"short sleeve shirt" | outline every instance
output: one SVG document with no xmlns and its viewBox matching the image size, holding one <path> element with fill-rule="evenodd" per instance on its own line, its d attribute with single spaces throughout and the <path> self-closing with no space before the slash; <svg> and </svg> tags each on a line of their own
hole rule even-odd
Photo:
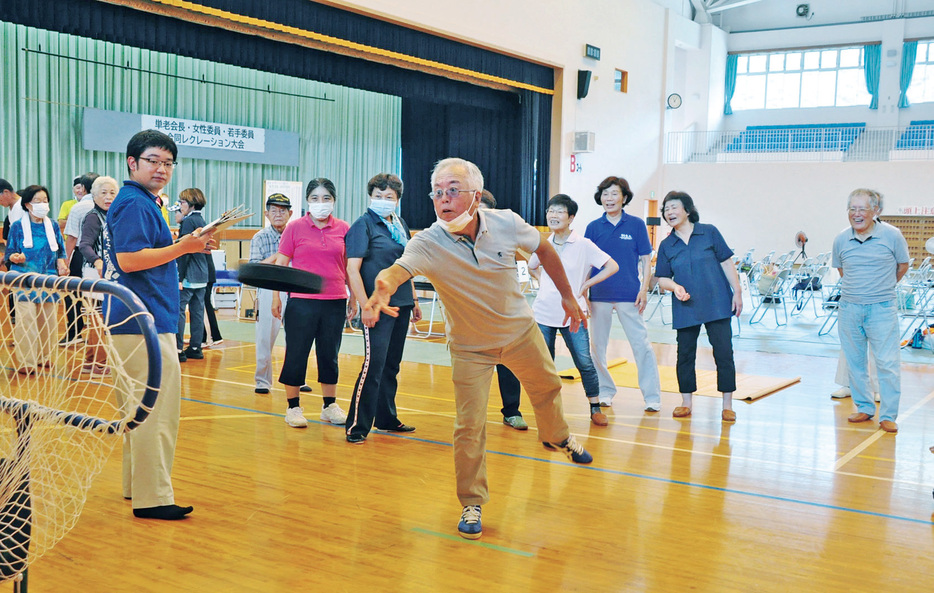
<svg viewBox="0 0 934 593">
<path fill-rule="evenodd" d="M 832 266 L 843 270 L 843 276 L 841 280 L 841 301 L 856 304 L 871 304 L 894 300 L 896 296 L 896 269 L 898 264 L 907 263 L 909 259 L 907 243 L 899 229 L 887 223 L 877 220 L 868 239 L 860 241 L 852 227 L 845 228 L 834 240 L 832 252 Z"/>
<path fill-rule="evenodd" d="M 23 253 L 26 257 L 26 261 L 22 264 L 16 264 L 10 263 L 10 270 L 18 272 L 30 272 L 48 275 L 57 275 L 57 259 L 64 259 L 64 241 L 57 223 L 50 224 L 57 244 L 57 249 L 53 251 L 49 242 L 44 222 L 40 223 L 32 222 L 30 218 L 24 217 L 10 227 L 6 254 Z M 57 297 L 53 295 L 46 295 L 41 291 L 14 291 L 16 300 L 27 300 L 35 302 L 48 301 L 56 301 Z M 24 233 L 23 224 L 29 224 L 32 237 L 32 247 L 27 248 L 24 244 Z"/>
<path fill-rule="evenodd" d="M 66 222 L 64 234 L 80 239 L 83 226 L 84 217 L 94 208 L 94 200 L 89 196 L 74 205 L 70 209 L 66 217 Z"/>
<path fill-rule="evenodd" d="M 345 239 L 348 258 L 362 258 L 360 272 L 367 295 L 372 295 L 376 277 L 382 270 L 391 266 L 403 253 L 404 247 L 393 240 L 389 229 L 379 216 L 368 208 L 365 213 L 355 221 L 348 231 Z M 406 283 L 398 288 L 389 301 L 391 306 L 410 306 L 415 303 L 411 283 Z M 399 218 L 407 236 L 409 227 Z"/>
<path fill-rule="evenodd" d="M 565 243 L 560 256 L 566 275 L 574 295 L 581 293 L 581 287 L 590 275 L 591 269 L 602 269 L 611 258 L 591 241 L 580 235 L 576 231 L 572 231 Z M 561 296 L 555 284 L 544 269 L 540 278 L 539 289 L 532 307 L 534 318 L 537 323 L 551 327 L 566 327 L 570 324 L 564 322 L 565 313 L 561 303 Z M 528 263 L 533 270 L 541 265 L 537 254 L 533 254 Z M 583 311 L 587 312 L 587 300 L 581 296 L 578 301 Z M 547 239 L 554 245 L 554 234 Z"/>
<path fill-rule="evenodd" d="M 173 237 L 155 201 L 156 197 L 141 185 L 133 181 L 126 181 L 114 200 L 107 214 L 104 231 L 105 249 L 105 279 L 117 282 L 135 293 L 143 302 L 153 315 L 157 333 L 176 333 L 178 328 L 179 307 L 177 266 L 174 260 L 152 268 L 127 273 L 119 267 L 116 255 L 120 253 L 134 253 L 143 249 L 168 247 L 173 244 Z M 140 334 L 141 330 L 136 322 L 120 323 L 130 315 L 127 307 L 117 299 L 105 299 L 104 303 L 109 309 L 111 332 L 117 334 Z"/>
<path fill-rule="evenodd" d="M 58 220 L 63 220 L 67 218 L 71 210 L 78 202 L 77 198 L 72 198 L 63 202 L 60 208 L 58 215 Z"/>
<path fill-rule="evenodd" d="M 331 215 L 323 228 L 318 228 L 311 220 L 310 214 L 288 224 L 283 232 L 279 246 L 279 253 L 291 258 L 292 267 L 314 273 L 322 277 L 322 289 L 320 294 L 310 294 L 298 293 L 290 294 L 290 298 L 321 300 L 347 299 L 346 274 L 345 236 L 350 226 L 346 222 Z"/>
<path fill-rule="evenodd" d="M 715 226 L 696 222 L 687 245 L 674 231 L 660 243 L 654 275 L 671 279 L 684 288 L 692 298 L 683 302 L 672 296 L 673 329 L 680 329 L 731 317 L 733 291 L 720 263 L 732 258 L 733 253 Z"/>
<path fill-rule="evenodd" d="M 251 240 L 250 255 L 249 263 L 259 263 L 278 252 L 281 235 L 273 226 L 270 225 L 265 227 L 256 233 Z"/>
<path fill-rule="evenodd" d="M 541 240 L 540 232 L 509 210 L 482 210 L 478 210 L 479 226 L 475 243 L 466 237 L 449 233 L 436 223 L 413 237 L 396 263 L 414 276 L 425 275 L 431 282 L 443 302 L 448 338 L 452 346 L 469 351 L 477 351 L 498 348 L 508 345 L 535 325 L 531 310 L 520 290 L 516 277 L 516 253 L 519 248 L 529 253 L 537 250 Z"/>
<path fill-rule="evenodd" d="M 650 255 L 653 249 L 649 240 L 645 222 L 622 211 L 621 219 L 614 225 L 608 219 L 606 214 L 588 224 L 584 235 L 616 261 L 619 266 L 619 272 L 590 289 L 590 300 L 600 302 L 635 302 L 640 290 L 641 284 L 639 277 L 639 261 L 641 256 Z M 591 274 L 597 274 L 596 269 Z"/>
</svg>

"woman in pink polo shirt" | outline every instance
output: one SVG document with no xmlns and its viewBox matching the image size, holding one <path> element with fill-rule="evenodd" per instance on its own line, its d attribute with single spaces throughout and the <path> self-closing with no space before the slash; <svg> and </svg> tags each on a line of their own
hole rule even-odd
<svg viewBox="0 0 934 593">
<path fill-rule="evenodd" d="M 279 381 L 285 388 L 288 404 L 285 420 L 289 426 L 300 428 L 308 426 L 300 402 L 300 387 L 304 384 L 310 350 L 315 345 L 318 379 L 323 394 L 323 404 L 320 420 L 343 426 L 347 415 L 336 403 L 336 386 L 338 379 L 338 356 L 345 319 L 353 317 L 356 312 L 356 303 L 347 299 L 345 237 L 350 225 L 331 215 L 337 195 L 334 184 L 326 178 L 316 178 L 309 182 L 306 189 L 307 215 L 288 224 L 282 235 L 275 263 L 312 272 L 322 277 L 322 291 L 318 294 L 291 294 L 283 319 L 281 299 L 277 292 L 273 292 L 272 315 L 282 320 L 286 334 L 286 353 Z"/>
</svg>

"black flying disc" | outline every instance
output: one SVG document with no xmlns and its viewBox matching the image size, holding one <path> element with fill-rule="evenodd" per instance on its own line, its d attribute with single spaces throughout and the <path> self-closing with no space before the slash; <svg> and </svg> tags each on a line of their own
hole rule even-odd
<svg viewBox="0 0 934 593">
<path fill-rule="evenodd" d="M 272 264 L 258 263 L 245 263 L 240 266 L 238 273 L 238 279 L 241 283 L 259 288 L 292 293 L 317 294 L 321 292 L 323 282 L 321 276 L 304 270 Z"/>
</svg>

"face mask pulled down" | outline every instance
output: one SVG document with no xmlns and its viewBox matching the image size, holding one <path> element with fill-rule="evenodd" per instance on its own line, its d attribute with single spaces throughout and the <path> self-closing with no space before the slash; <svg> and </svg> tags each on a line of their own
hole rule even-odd
<svg viewBox="0 0 934 593">
<path fill-rule="evenodd" d="M 477 201 L 478 206 L 472 214 L 470 211 L 470 207 L 462 213 L 450 221 L 445 221 L 438 217 L 437 222 L 441 227 L 450 233 L 457 233 L 467 226 L 472 219 L 474 215 L 479 208 L 479 201 Z"/>
</svg>

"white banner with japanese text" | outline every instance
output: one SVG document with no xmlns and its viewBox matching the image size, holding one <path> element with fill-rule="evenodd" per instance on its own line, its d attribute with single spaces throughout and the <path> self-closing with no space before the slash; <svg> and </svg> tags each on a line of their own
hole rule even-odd
<svg viewBox="0 0 934 593">
<path fill-rule="evenodd" d="M 165 133 L 171 137 L 179 147 L 186 146 L 199 148 L 233 150 L 243 152 L 265 152 L 265 129 L 233 125 L 142 114 L 142 129 L 154 129 Z"/>
</svg>

